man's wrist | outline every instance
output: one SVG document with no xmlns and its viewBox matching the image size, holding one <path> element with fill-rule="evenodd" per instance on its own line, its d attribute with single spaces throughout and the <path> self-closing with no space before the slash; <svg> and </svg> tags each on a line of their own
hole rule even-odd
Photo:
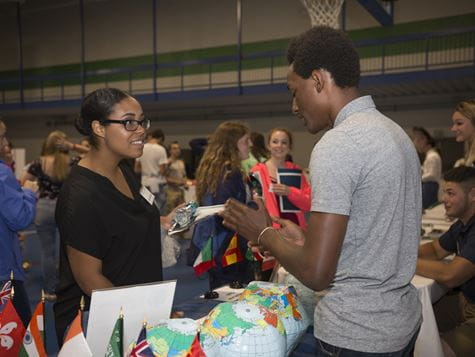
<svg viewBox="0 0 475 357">
<path fill-rule="evenodd" d="M 262 230 L 258 236 L 257 241 L 257 243 L 259 247 L 262 246 L 261 241 L 262 243 L 263 236 L 270 230 L 275 230 L 275 228 L 271 226 L 268 226 Z"/>
</svg>

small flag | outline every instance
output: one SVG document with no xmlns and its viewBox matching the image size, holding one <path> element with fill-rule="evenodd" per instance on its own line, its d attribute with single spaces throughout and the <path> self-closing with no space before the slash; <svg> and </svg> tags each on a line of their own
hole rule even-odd
<svg viewBox="0 0 475 357">
<path fill-rule="evenodd" d="M 47 357 L 47 355 L 44 344 L 44 302 L 40 301 L 38 304 L 34 312 L 27 329 L 25 334 L 23 338 L 23 344 L 20 351 L 19 356 L 22 357 Z"/>
<path fill-rule="evenodd" d="M 1 290 L 0 291 L 0 306 L 4 304 L 10 299 L 11 293 L 11 289 L 12 285 L 11 280 L 8 280 L 3 286 Z"/>
<path fill-rule="evenodd" d="M 211 236 L 195 261 L 193 267 L 196 275 L 198 276 L 202 274 L 210 269 L 215 266 L 215 264 L 212 253 L 212 239 Z"/>
<path fill-rule="evenodd" d="M 77 315 L 70 326 L 70 327 L 65 338 L 63 346 L 59 352 L 57 357 L 68 357 L 72 356 L 77 357 L 92 357 L 92 353 L 88 345 L 83 332 L 81 324 L 82 318 L 82 312 L 83 311 L 79 310 Z"/>
<path fill-rule="evenodd" d="M 141 330 L 135 346 L 131 352 L 129 357 L 153 357 L 154 355 L 146 339 L 146 326 L 144 325 Z"/>
<path fill-rule="evenodd" d="M 106 350 L 105 357 L 123 357 L 123 316 L 122 312 L 121 312 L 115 324 Z"/>
<path fill-rule="evenodd" d="M 239 262 L 243 260 L 244 260 L 244 258 L 238 246 L 238 240 L 237 233 L 235 233 L 233 237 L 232 237 L 228 246 L 222 257 L 222 261 L 221 262 L 223 267 L 225 267 Z"/>
<path fill-rule="evenodd" d="M 200 335 L 199 331 L 198 331 L 188 351 L 187 352 L 186 357 L 206 357 L 206 355 L 203 350 L 200 344 L 200 339 L 199 335 Z"/>
<path fill-rule="evenodd" d="M 11 299 L 8 299 L 2 312 L 0 315 L 0 356 L 5 357 L 17 357 L 20 349 L 25 332 L 25 328 L 12 303 Z"/>
</svg>

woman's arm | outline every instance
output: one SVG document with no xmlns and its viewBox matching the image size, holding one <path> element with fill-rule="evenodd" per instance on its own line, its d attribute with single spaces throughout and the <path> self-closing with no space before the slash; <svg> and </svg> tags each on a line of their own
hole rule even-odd
<svg viewBox="0 0 475 357">
<path fill-rule="evenodd" d="M 90 296 L 92 294 L 92 290 L 97 289 L 109 288 L 114 286 L 102 273 L 102 262 L 101 260 L 90 255 L 82 252 L 68 245 L 67 248 L 67 254 L 74 277 L 79 286 L 84 293 Z"/>
</svg>

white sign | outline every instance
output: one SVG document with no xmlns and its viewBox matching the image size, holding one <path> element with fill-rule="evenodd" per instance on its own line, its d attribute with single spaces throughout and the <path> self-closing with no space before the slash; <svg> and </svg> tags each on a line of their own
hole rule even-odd
<svg viewBox="0 0 475 357">
<path fill-rule="evenodd" d="M 176 284 L 176 280 L 169 281 L 129 286 L 97 290 L 92 292 L 86 339 L 91 350 L 94 356 L 104 356 L 113 328 L 122 308 L 124 319 L 124 354 L 130 344 L 136 340 L 143 325 L 144 317 L 148 323 L 153 325 L 157 324 L 160 320 L 169 318 L 171 312 Z"/>
</svg>

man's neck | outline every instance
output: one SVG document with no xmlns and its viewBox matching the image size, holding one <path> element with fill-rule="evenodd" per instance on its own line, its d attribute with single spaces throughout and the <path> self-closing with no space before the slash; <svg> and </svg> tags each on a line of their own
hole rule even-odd
<svg viewBox="0 0 475 357">
<path fill-rule="evenodd" d="M 466 225 L 475 214 L 475 206 L 472 206 L 465 212 L 463 216 L 459 218 L 461 222 L 465 225 Z"/>
<path fill-rule="evenodd" d="M 339 113 L 347 104 L 361 96 L 357 87 L 351 87 L 349 88 L 338 88 L 338 92 L 336 93 L 334 102 L 332 106 L 331 115 L 332 125 L 334 124 L 337 117 Z"/>
</svg>

